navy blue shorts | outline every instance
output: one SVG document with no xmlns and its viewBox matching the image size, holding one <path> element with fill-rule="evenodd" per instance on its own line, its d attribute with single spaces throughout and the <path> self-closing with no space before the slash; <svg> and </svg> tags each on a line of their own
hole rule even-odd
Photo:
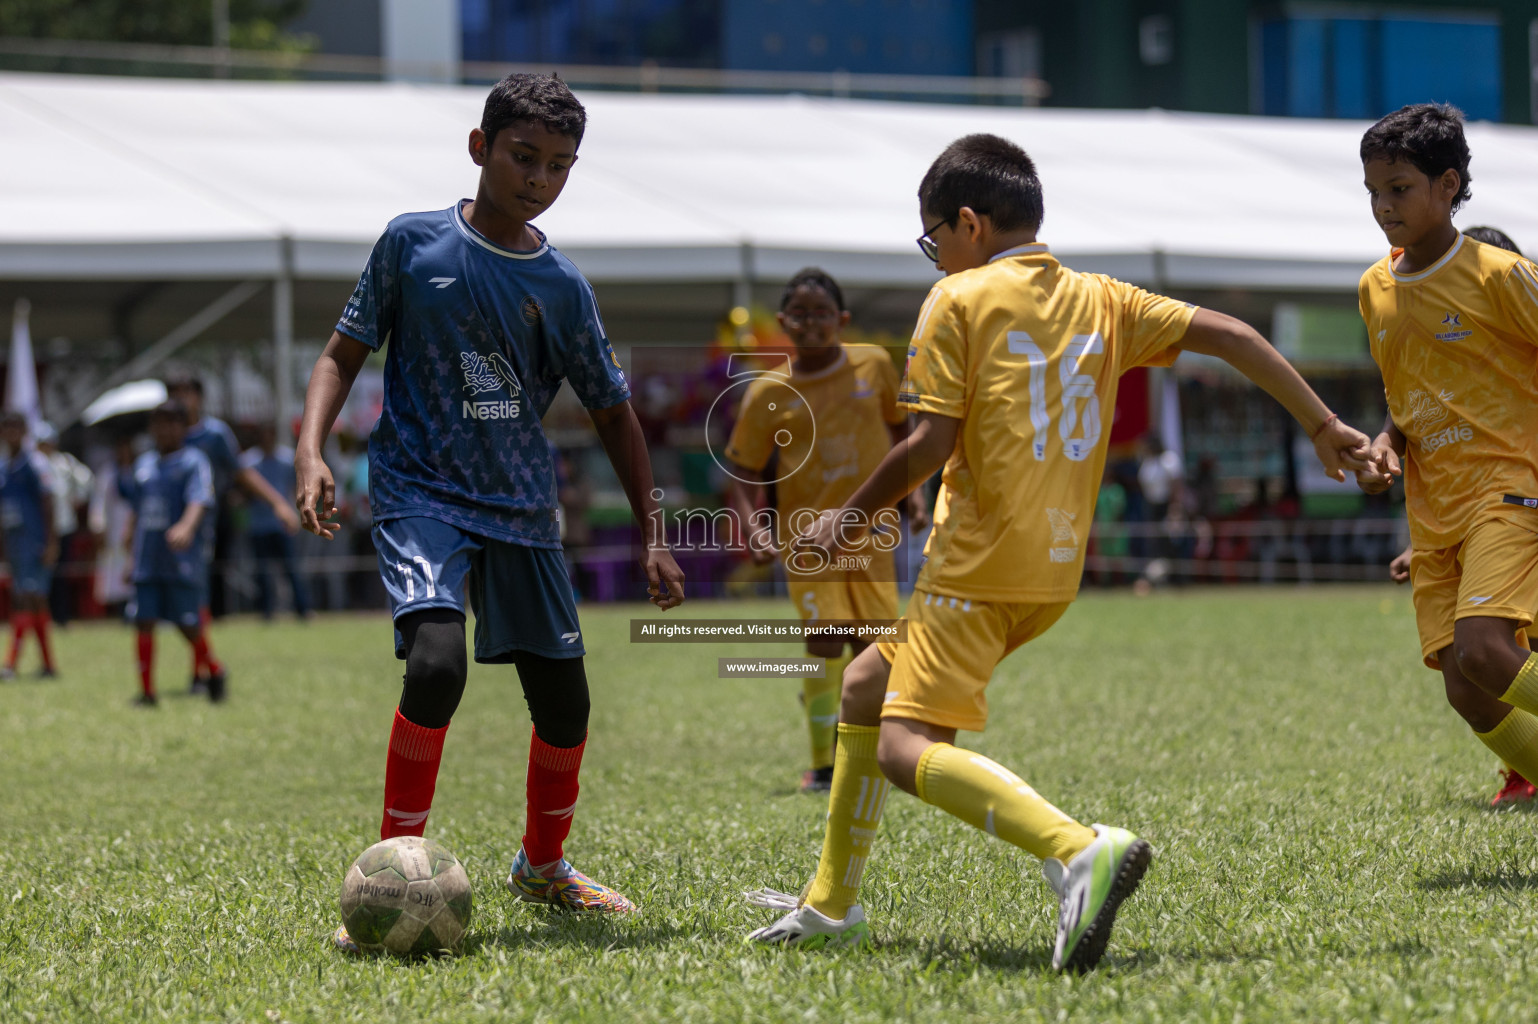
<svg viewBox="0 0 1538 1024">
<path fill-rule="evenodd" d="M 128 618 L 136 622 L 163 621 L 186 627 L 198 627 L 200 620 L 200 605 L 202 588 L 197 584 L 168 581 L 148 581 L 135 584 L 133 601 L 126 613 Z"/>
<path fill-rule="evenodd" d="M 477 663 L 509 663 L 517 650 L 554 658 L 580 657 L 585 654 L 573 594 L 561 550 L 535 548 L 476 535 L 439 520 L 426 517 L 402 517 L 375 523 L 372 533 L 394 620 L 426 609 L 445 608 L 464 613 L 466 592 L 475 618 L 474 650 Z M 405 658 L 403 638 L 397 628 L 395 636 L 396 657 Z"/>
<path fill-rule="evenodd" d="M 44 565 L 41 556 L 20 556 L 19 552 L 17 557 L 13 557 L 10 564 L 13 591 L 18 595 L 47 595 L 51 590 L 52 571 Z"/>
</svg>

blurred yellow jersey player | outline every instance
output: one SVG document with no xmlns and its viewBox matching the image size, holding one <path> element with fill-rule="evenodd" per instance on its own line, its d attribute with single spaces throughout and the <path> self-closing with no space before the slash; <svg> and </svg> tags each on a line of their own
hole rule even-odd
<svg viewBox="0 0 1538 1024">
<path fill-rule="evenodd" d="M 932 165 L 919 189 L 923 250 L 948 277 L 935 286 L 920 313 L 898 401 L 919 414 L 914 428 L 834 515 L 821 518 L 801 543 L 814 551 L 856 548 L 866 539 L 841 528 L 897 501 L 943 465 L 943 485 L 924 566 L 905 614 L 906 642 L 881 644 L 860 654 L 845 673 L 834 774 L 822 856 L 804 902 L 770 889 L 754 894 L 757 901 L 788 913 L 751 937 L 768 944 L 815 946 L 860 943 L 870 934 L 856 893 L 892 784 L 1038 857 L 1060 903 L 1054 967 L 1081 971 L 1099 962 L 1119 905 L 1136 887 L 1151 858 L 1151 845 L 1123 828 L 1083 825 L 1051 804 L 1008 768 L 954 745 L 958 729 L 982 730 L 988 716 L 984 691 L 999 660 L 1053 625 L 1077 594 L 1107 443 L 1107 422 L 1122 371 L 1137 365 L 1169 364 L 1183 348 L 1223 357 L 1282 401 L 1307 430 L 1328 470 L 1367 469 L 1368 438 L 1338 421 L 1264 339 L 1240 322 L 1112 279 L 1065 269 L 1035 237 L 1043 215 L 1041 186 L 1028 155 L 1003 138 L 978 134 L 955 141 Z M 1114 737 L 1094 734 L 1089 721 L 1078 735 L 1087 758 L 1117 757 Z"/>
<path fill-rule="evenodd" d="M 1393 251 L 1363 275 L 1359 298 L 1374 357 L 1382 372 L 1389 415 L 1371 450 L 1375 469 L 1357 477 L 1368 492 L 1384 490 L 1403 466 L 1412 544 L 1410 571 L 1422 659 L 1441 672 L 1448 701 L 1486 746 L 1527 779 L 1538 777 L 1538 660 L 1524 635 L 1538 609 L 1538 279 L 1538 268 L 1518 254 L 1463 237 L 1451 217 L 1469 194 L 1469 155 L 1460 112 L 1448 105 L 1422 104 L 1402 108 L 1382 119 L 1364 134 L 1360 153 L 1373 213 Z"/>
<path fill-rule="evenodd" d="M 850 321 L 838 283 L 823 271 L 810 267 L 793 276 L 783 292 L 778 319 L 797 350 L 789 373 L 768 371 L 747 387 L 725 455 L 733 466 L 732 501 L 756 561 L 766 563 L 786 551 L 785 542 L 826 510 L 840 507 L 906 431 L 906 413 L 897 405 L 897 373 L 889 355 L 877 346 L 842 344 L 838 331 Z M 798 613 L 807 626 L 853 620 L 895 620 L 899 609 L 893 553 L 898 541 L 898 515 L 890 511 L 883 530 L 865 550 L 832 561 L 805 555 L 784 558 L 787 586 Z M 851 638 L 852 655 L 845 656 L 845 638 L 808 638 L 807 654 L 824 659 L 823 674 L 804 678 L 802 700 L 811 742 L 811 768 L 802 776 L 802 791 L 826 791 L 831 780 L 840 678 L 849 658 L 867 644 Z M 772 482 L 776 491 L 772 516 L 760 509 L 762 484 Z M 925 515 L 921 504 L 910 503 L 910 513 L 920 529 Z"/>
</svg>

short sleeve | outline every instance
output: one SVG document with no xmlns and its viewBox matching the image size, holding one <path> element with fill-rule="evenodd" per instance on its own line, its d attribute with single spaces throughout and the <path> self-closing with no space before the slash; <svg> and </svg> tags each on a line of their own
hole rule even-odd
<svg viewBox="0 0 1538 1024">
<path fill-rule="evenodd" d="M 398 255 L 392 231 L 388 229 L 376 243 L 340 319 L 335 326 L 336 331 L 361 342 L 376 352 L 382 345 L 391 331 L 398 303 L 397 275 Z"/>
<path fill-rule="evenodd" d="M 213 488 L 212 471 L 208 459 L 200 452 L 196 452 L 192 462 L 192 470 L 188 475 L 184 488 L 183 501 L 188 504 L 198 503 L 206 507 L 213 505 Z"/>
<path fill-rule="evenodd" d="M 876 377 L 883 418 L 888 425 L 899 425 L 907 419 L 907 410 L 898 405 L 897 396 L 899 385 L 897 371 L 883 348 L 883 358 L 877 361 Z"/>
<path fill-rule="evenodd" d="M 1114 285 L 1119 289 L 1121 336 L 1117 349 L 1121 372 L 1139 366 L 1168 366 L 1173 364 L 1179 354 L 1178 344 L 1188 330 L 1197 308 L 1194 304 L 1150 292 L 1117 280 Z"/>
<path fill-rule="evenodd" d="M 902 407 L 920 413 L 934 413 L 958 419 L 965 417 L 967 402 L 967 340 L 964 313 L 955 299 L 938 284 L 932 290 L 920 312 L 912 343 L 909 347 L 906 370 L 898 391 L 897 402 Z"/>
<path fill-rule="evenodd" d="M 568 343 L 563 355 L 565 377 L 586 409 L 608 409 L 627 400 L 631 393 L 616 354 L 606 335 L 595 296 L 586 280 L 580 280 L 576 319 L 565 334 Z"/>
<path fill-rule="evenodd" d="M 726 457 L 735 464 L 749 470 L 760 471 L 768 464 L 773 448 L 770 429 L 767 388 L 759 382 L 746 389 L 737 418 L 725 450 Z"/>
<path fill-rule="evenodd" d="M 217 472 L 225 475 L 226 480 L 237 473 L 242 469 L 238 442 L 232 429 L 225 421 L 219 420 L 212 424 L 212 432 L 215 440 L 206 453 L 210 461 L 211 468 Z"/>
<path fill-rule="evenodd" d="M 1538 265 L 1525 259 L 1515 261 L 1507 273 L 1501 297 L 1502 306 L 1513 328 L 1538 346 Z"/>
<path fill-rule="evenodd" d="M 116 471 L 116 488 L 118 495 L 132 506 L 137 507 L 141 489 L 137 476 L 138 460 L 127 467 L 119 467 Z"/>
<path fill-rule="evenodd" d="M 246 469 L 256 468 L 261 460 L 262 456 L 261 450 L 256 447 L 251 447 L 240 454 L 240 465 L 243 470 Z"/>
</svg>

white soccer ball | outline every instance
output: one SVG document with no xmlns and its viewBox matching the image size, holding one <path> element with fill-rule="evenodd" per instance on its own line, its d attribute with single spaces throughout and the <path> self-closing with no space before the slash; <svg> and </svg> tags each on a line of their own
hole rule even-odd
<svg viewBox="0 0 1538 1024">
<path fill-rule="evenodd" d="M 368 848 L 354 861 L 344 877 L 340 901 L 343 921 L 351 938 L 363 952 L 387 952 L 405 957 L 457 952 L 470 922 L 472 905 L 470 881 L 462 864 L 445 846 L 433 840 L 407 836 L 384 840 Z"/>
</svg>

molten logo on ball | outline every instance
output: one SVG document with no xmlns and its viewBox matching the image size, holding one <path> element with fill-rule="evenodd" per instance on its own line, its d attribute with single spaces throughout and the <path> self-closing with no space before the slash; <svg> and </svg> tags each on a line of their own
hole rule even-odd
<svg viewBox="0 0 1538 1024">
<path fill-rule="evenodd" d="M 416 956 L 458 951 L 471 917 L 471 890 L 465 868 L 441 843 L 417 837 L 397 837 L 372 845 L 353 862 L 344 879 L 340 901 L 343 921 L 350 936 L 364 952 L 388 952 L 403 956 Z"/>
</svg>

